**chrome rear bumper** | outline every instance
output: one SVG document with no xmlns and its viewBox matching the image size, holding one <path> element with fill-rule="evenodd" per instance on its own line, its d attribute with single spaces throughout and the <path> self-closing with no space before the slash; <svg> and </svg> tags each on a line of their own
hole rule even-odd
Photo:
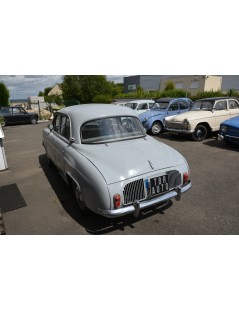
<svg viewBox="0 0 239 310">
<path fill-rule="evenodd" d="M 173 198 L 175 198 L 178 202 L 181 198 L 181 194 L 182 194 L 188 191 L 192 186 L 191 181 L 185 185 L 181 186 L 174 190 L 166 193 L 161 196 L 149 200 L 141 201 L 142 202 L 135 201 L 134 204 L 129 206 L 123 207 L 119 209 L 110 210 L 106 210 L 98 209 L 99 214 L 100 214 L 106 217 L 113 218 L 119 217 L 122 216 L 129 214 L 134 213 L 135 216 L 138 216 L 141 210 L 148 207 L 164 202 Z"/>
</svg>

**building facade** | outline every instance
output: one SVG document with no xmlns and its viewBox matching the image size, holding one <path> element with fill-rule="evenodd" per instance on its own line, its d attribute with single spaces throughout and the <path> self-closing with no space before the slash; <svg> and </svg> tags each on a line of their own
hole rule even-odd
<svg viewBox="0 0 239 310">
<path fill-rule="evenodd" d="M 59 84 L 56 84 L 50 91 L 48 94 L 48 96 L 55 95 L 61 96 L 62 95 L 62 91 Z"/>
<path fill-rule="evenodd" d="M 188 92 L 192 95 L 196 94 L 203 91 L 215 91 L 220 90 L 226 92 L 231 89 L 239 91 L 239 75 L 220 75 L 222 76 L 214 75 L 173 75 L 137 75 L 135 76 L 128 76 L 124 77 L 124 92 L 127 93 L 134 91 L 140 86 L 142 87 L 144 91 L 160 91 L 164 90 L 166 85 L 168 81 L 173 81 L 176 89 L 182 89 Z"/>
</svg>

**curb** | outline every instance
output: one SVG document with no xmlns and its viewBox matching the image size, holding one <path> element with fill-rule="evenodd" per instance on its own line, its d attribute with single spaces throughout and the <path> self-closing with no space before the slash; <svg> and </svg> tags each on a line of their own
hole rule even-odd
<svg viewBox="0 0 239 310">
<path fill-rule="evenodd" d="M 6 235 L 6 232 L 3 219 L 1 211 L 1 208 L 0 211 L 0 235 Z"/>
</svg>

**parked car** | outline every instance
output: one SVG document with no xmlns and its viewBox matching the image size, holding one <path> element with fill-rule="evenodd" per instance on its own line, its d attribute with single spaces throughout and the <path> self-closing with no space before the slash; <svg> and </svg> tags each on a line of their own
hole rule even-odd
<svg viewBox="0 0 239 310">
<path fill-rule="evenodd" d="M 125 106 L 130 108 L 134 110 L 139 114 L 140 114 L 151 109 L 155 104 L 155 101 L 153 100 L 147 100 L 141 99 L 139 100 L 134 100 L 126 103 Z"/>
<path fill-rule="evenodd" d="M 189 111 L 192 105 L 192 101 L 188 98 L 163 98 L 156 100 L 156 102 L 157 106 L 153 106 L 152 109 L 146 112 L 140 114 L 139 117 L 144 127 L 147 132 L 153 135 L 157 135 L 163 131 L 165 127 L 164 126 L 164 120 L 166 116 L 169 116 L 177 114 L 181 114 L 185 112 Z"/>
<path fill-rule="evenodd" d="M 180 115 L 165 118 L 165 126 L 167 130 L 171 132 L 178 133 L 189 134 L 196 141 L 201 141 L 206 138 L 210 134 L 219 131 L 220 125 L 223 121 L 239 115 L 239 103 L 238 99 L 234 98 L 226 97 L 217 97 L 213 98 L 201 99 L 194 102 L 192 107 L 190 111 Z"/>
<path fill-rule="evenodd" d="M 238 144 L 239 146 L 239 117 L 237 116 L 221 123 L 220 128 L 220 130 L 218 136 L 218 140 L 221 141 L 226 141 L 224 142 L 231 144 L 231 143 Z"/>
<path fill-rule="evenodd" d="M 86 212 L 87 208 L 94 212 L 110 218 L 117 217 L 132 213 L 137 216 L 142 209 L 165 202 L 173 198 L 178 199 L 192 187 L 189 177 L 189 167 L 184 157 L 172 148 L 147 135 L 135 111 L 125 107 L 100 104 L 85 104 L 63 108 L 55 114 L 52 124 L 43 130 L 43 142 L 48 160 L 54 163 L 63 178 L 73 189 L 77 203 L 82 212 Z"/>
<path fill-rule="evenodd" d="M 6 106 L 8 107 L 1 107 L 0 110 L 0 114 L 4 119 L 2 122 L 2 127 L 7 125 L 14 124 L 20 124 L 27 123 L 36 124 L 38 121 L 38 114 L 36 113 L 28 113 L 24 108 L 20 107 L 12 107 Z"/>
</svg>

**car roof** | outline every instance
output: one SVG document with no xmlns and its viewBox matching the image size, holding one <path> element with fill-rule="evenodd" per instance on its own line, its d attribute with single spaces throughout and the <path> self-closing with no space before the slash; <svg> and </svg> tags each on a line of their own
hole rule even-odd
<svg viewBox="0 0 239 310">
<path fill-rule="evenodd" d="M 100 118 L 109 117 L 120 115 L 131 116 L 137 116 L 136 112 L 128 107 L 111 105 L 109 104 L 79 104 L 81 105 L 77 105 L 63 108 L 62 109 L 57 111 L 57 113 L 63 113 L 69 115 L 72 120 L 78 122 L 76 123 L 82 124 L 86 122 L 87 121 Z"/>
<path fill-rule="evenodd" d="M 150 102 L 154 103 L 155 101 L 151 99 L 140 99 L 138 100 L 133 100 L 126 102 L 129 103 L 145 103 Z"/>
<path fill-rule="evenodd" d="M 166 98 L 162 98 L 158 99 L 155 101 L 156 103 L 165 102 L 170 102 L 176 100 L 186 100 L 191 101 L 191 99 L 186 97 L 174 98 L 168 97 Z"/>
<path fill-rule="evenodd" d="M 212 101 L 221 100 L 225 99 L 223 100 L 228 99 L 234 99 L 238 100 L 238 98 L 234 97 L 229 97 L 225 96 L 223 97 L 214 97 L 204 98 L 196 100 L 197 101 Z"/>
</svg>

